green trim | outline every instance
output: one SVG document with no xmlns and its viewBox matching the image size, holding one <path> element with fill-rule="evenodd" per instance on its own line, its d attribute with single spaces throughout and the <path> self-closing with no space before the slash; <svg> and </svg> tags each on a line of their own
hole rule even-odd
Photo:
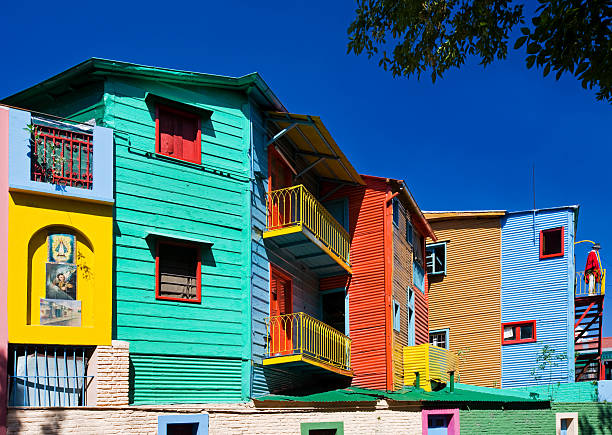
<svg viewBox="0 0 612 435">
<path fill-rule="evenodd" d="M 336 429 L 336 435 L 344 435 L 344 422 L 319 422 L 317 423 L 301 423 L 300 427 L 301 435 L 309 435 L 310 430 L 332 429 Z"/>
<path fill-rule="evenodd" d="M 202 238 L 194 237 L 187 236 L 166 231 L 148 231 L 146 238 L 160 238 L 176 240 L 189 242 L 193 243 L 204 244 L 212 246 L 213 242 Z"/>
</svg>

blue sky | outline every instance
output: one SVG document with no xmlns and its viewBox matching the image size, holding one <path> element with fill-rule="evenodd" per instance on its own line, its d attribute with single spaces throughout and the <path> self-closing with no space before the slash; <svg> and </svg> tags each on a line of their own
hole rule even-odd
<svg viewBox="0 0 612 435">
<path fill-rule="evenodd" d="M 365 56 L 346 55 L 347 29 L 354 13 L 353 1 L 181 2 L 170 3 L 111 1 L 96 3 L 32 1 L 6 3 L 0 13 L 0 22 L 4 35 L 3 67 L 0 72 L 0 96 L 5 97 L 93 56 L 158 66 L 226 75 L 243 75 L 257 70 L 291 111 L 319 115 L 356 168 L 362 173 L 405 179 L 423 210 L 484 209 L 524 210 L 532 207 L 532 164 L 536 165 L 536 207 L 581 204 L 577 238 L 597 240 L 602 244 L 601 259 L 612 261 L 612 229 L 607 222 L 612 212 L 610 171 L 612 105 L 595 101 L 594 92 L 584 90 L 574 78 L 543 78 L 540 72 L 526 70 L 522 52 L 511 51 L 509 58 L 484 69 L 472 62 L 432 85 L 429 80 L 394 78 Z M 612 286 L 606 301 L 605 335 L 612 335 Z M 588 244 L 577 245 L 577 269 L 583 268 Z"/>
</svg>

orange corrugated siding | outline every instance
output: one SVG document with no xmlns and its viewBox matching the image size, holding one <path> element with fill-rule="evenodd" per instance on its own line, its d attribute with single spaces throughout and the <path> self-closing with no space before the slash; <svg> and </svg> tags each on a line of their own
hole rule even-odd
<svg viewBox="0 0 612 435">
<path fill-rule="evenodd" d="M 351 237 L 350 259 L 353 273 L 350 279 L 349 288 L 350 334 L 352 341 L 351 363 L 354 371 L 353 385 L 377 389 L 387 389 L 387 366 L 388 362 L 387 353 L 392 351 L 386 347 L 388 317 L 386 315 L 385 282 L 384 228 L 384 209 L 388 186 L 384 180 L 374 180 L 364 176 L 367 186 L 348 186 L 341 189 L 327 199 L 349 197 L 349 233 Z M 321 279 L 321 288 L 331 288 L 340 281 L 336 278 Z"/>
<path fill-rule="evenodd" d="M 428 297 L 429 301 L 429 330 L 449 328 L 449 336 L 450 350 L 468 352 L 461 358 L 459 371 L 461 382 L 480 386 L 501 387 L 501 336 L 500 332 L 501 312 L 501 229 L 499 217 L 478 219 L 474 218 L 436 221 L 430 222 L 437 236 L 440 241 L 450 240 L 447 244 L 447 275 L 443 277 L 430 277 Z"/>
</svg>

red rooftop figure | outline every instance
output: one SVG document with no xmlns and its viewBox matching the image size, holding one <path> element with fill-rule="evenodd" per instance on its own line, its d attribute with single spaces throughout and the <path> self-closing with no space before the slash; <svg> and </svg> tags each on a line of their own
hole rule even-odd
<svg viewBox="0 0 612 435">
<path fill-rule="evenodd" d="M 585 269 L 584 278 L 588 286 L 589 296 L 595 295 L 596 293 L 595 287 L 596 283 L 600 283 L 602 278 L 601 274 L 601 270 L 598 252 L 600 248 L 600 244 L 596 243 L 591 250 L 588 255 Z"/>
</svg>

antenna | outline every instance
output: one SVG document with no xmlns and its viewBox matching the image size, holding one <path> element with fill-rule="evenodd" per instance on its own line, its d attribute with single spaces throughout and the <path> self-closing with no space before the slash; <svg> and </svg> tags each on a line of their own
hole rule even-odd
<svg viewBox="0 0 612 435">
<path fill-rule="evenodd" d="M 537 209 L 536 208 L 536 193 L 535 174 L 535 163 L 533 163 L 532 166 L 532 176 L 533 196 L 533 210 Z"/>
</svg>

